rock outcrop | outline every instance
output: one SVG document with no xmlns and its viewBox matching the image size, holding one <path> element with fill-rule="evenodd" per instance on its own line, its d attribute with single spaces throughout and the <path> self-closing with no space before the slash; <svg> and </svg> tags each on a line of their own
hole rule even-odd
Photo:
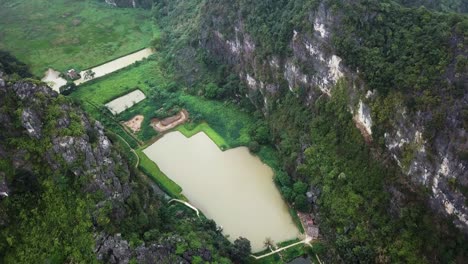
<svg viewBox="0 0 468 264">
<path fill-rule="evenodd" d="M 10 187 L 7 175 L 8 167 L 5 171 L 2 162 L 11 161 L 12 169 L 28 176 L 30 181 L 39 182 L 39 168 L 54 172 L 66 173 L 69 180 L 75 179 L 79 181 L 83 193 L 99 194 L 92 217 L 95 228 L 96 245 L 95 250 L 97 258 L 108 263 L 129 263 L 132 258 L 138 258 L 141 263 L 185 263 L 174 254 L 176 247 L 165 245 L 141 245 L 135 249 L 120 234 L 106 233 L 98 223 L 99 210 L 107 205 L 112 211 L 110 222 L 118 223 L 130 215 L 129 209 L 125 202 L 132 195 L 148 195 L 135 186 L 135 180 L 131 181 L 132 176 L 127 162 L 119 153 L 105 133 L 104 128 L 98 121 L 93 120 L 78 107 L 42 83 L 37 83 L 29 81 L 20 81 L 12 84 L 8 84 L 0 78 L 0 105 L 11 108 L 9 111 L 0 111 L 0 201 L 6 197 L 14 197 L 20 193 L 24 183 L 17 183 Z M 23 148 L 10 148 L 7 141 L 12 139 L 22 139 L 30 145 Z M 9 223 L 8 215 L 1 215 L 0 220 L 0 226 Z M 148 206 L 143 199 L 139 201 L 144 207 Z M 152 187 L 148 186 L 148 192 L 155 192 Z M 154 200 L 159 194 L 153 193 Z"/>
<path fill-rule="evenodd" d="M 212 12 L 209 17 L 205 17 L 200 36 L 202 48 L 215 58 L 229 64 L 250 89 L 250 94 L 259 91 L 264 98 L 264 111 L 269 110 L 269 105 L 279 93 L 280 84 L 286 84 L 292 94 L 299 88 L 305 91 L 305 104 L 312 104 L 322 96 L 331 96 L 333 87 L 341 80 L 346 82 L 349 108 L 354 117 L 354 121 L 368 142 L 372 141 L 374 127 L 372 105 L 376 105 L 377 96 L 375 91 L 369 89 L 359 76 L 359 71 L 352 71 L 338 55 L 332 41 L 333 37 L 339 37 L 340 17 L 339 11 L 335 13 L 323 0 L 316 10 L 308 14 L 306 23 L 313 26 L 313 32 L 293 30 L 288 46 L 291 51 L 289 55 L 275 54 L 259 57 L 256 51 L 261 48 L 248 31 L 242 15 L 230 16 L 218 10 Z M 468 232 L 468 207 L 466 203 L 467 198 L 456 186 L 468 187 L 468 161 L 460 157 L 459 153 L 467 153 L 468 134 L 463 125 L 462 111 L 468 104 L 468 93 L 465 89 L 463 94 L 451 101 L 450 106 L 438 105 L 437 109 L 421 110 L 412 113 L 402 105 L 395 107 L 398 111 L 385 132 L 384 139 L 387 154 L 391 156 L 407 177 L 408 181 L 418 186 L 423 186 L 430 191 L 430 205 L 438 212 L 453 218 L 458 227 Z M 447 111 L 443 121 L 443 127 L 436 135 L 431 146 L 423 136 L 427 125 L 440 107 Z M 449 72 L 444 78 L 448 81 L 459 80 L 466 85 L 468 79 L 467 75 L 459 76 Z"/>
</svg>

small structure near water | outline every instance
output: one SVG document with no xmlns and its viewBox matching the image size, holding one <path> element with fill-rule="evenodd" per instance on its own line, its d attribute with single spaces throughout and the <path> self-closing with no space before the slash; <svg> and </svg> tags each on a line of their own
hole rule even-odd
<svg viewBox="0 0 468 264">
<path fill-rule="evenodd" d="M 298 212 L 298 216 L 300 219 L 306 234 L 311 240 L 317 240 L 319 237 L 319 229 L 317 225 L 315 223 L 314 218 L 311 214 L 307 214 Z"/>
</svg>

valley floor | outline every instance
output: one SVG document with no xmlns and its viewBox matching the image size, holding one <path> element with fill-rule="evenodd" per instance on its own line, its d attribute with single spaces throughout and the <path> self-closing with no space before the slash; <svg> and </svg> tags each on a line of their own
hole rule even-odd
<svg viewBox="0 0 468 264">
<path fill-rule="evenodd" d="M 174 90 L 161 68 L 156 56 L 114 73 L 79 86 L 70 96 L 81 102 L 83 107 L 95 118 L 104 123 L 106 127 L 119 136 L 118 138 L 124 141 L 129 150 L 136 154 L 136 166 L 156 181 L 159 186 L 173 198 L 187 200 L 182 194 L 182 188 L 163 173 L 158 166 L 144 154 L 143 150 L 161 137 L 164 133 L 174 130 L 180 131 L 185 137 L 190 137 L 200 132 L 205 132 L 222 151 L 239 146 L 246 146 L 251 140 L 249 132 L 255 121 L 253 117 L 232 103 L 209 100 L 198 96 L 191 95 L 179 90 Z M 151 124 L 155 112 L 167 106 L 167 104 L 179 106 L 192 116 L 199 117 L 196 120 L 192 119 L 187 123 L 172 127 L 168 130 L 158 132 Z M 114 99 L 136 90 L 136 88 L 144 92 L 147 98 L 121 113 L 114 116 L 105 109 L 105 104 Z M 284 249 L 274 253 L 268 253 L 265 259 L 254 261 L 261 263 L 280 263 L 286 260 L 290 260 L 305 253 L 303 247 L 308 246 L 295 241 L 283 244 Z M 263 146 L 258 154 L 262 160 L 274 169 L 278 167 L 273 148 Z M 136 117 L 140 117 L 139 130 L 132 131 L 123 124 L 130 121 Z M 297 218 L 295 210 L 291 210 L 292 217 Z"/>
</svg>

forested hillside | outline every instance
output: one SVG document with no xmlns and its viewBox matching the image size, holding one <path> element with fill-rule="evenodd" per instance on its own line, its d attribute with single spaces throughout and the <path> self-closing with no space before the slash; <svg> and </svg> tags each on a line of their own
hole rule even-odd
<svg viewBox="0 0 468 264">
<path fill-rule="evenodd" d="M 259 1 L 237 0 L 100 0 L 43 2 L 8 0 L 3 3 L 2 29 L 0 52 L 0 263 L 285 263 L 303 254 L 326 263 L 468 263 L 468 31 L 467 0 L 278 0 Z M 305 229 L 297 212 L 307 213 L 309 222 L 320 231 L 319 239 L 310 245 L 309 237 L 284 242 L 300 245 L 257 261 L 251 255 L 250 241 L 240 237 L 231 243 L 217 224 L 171 198 L 186 199 L 180 187 L 142 152 L 164 134 L 153 126 L 153 120 L 179 118 L 178 112 L 189 115 L 186 123 L 174 128 L 187 137 L 203 130 L 221 151 L 245 145 L 275 172 L 274 181 L 298 227 Z M 86 68 L 144 47 L 150 43 L 156 53 L 143 60 L 71 89 L 68 95 L 60 95 L 35 78 L 48 67 L 56 67 L 64 75 L 72 68 Z M 146 98 L 118 115 L 112 115 L 105 105 L 137 90 Z M 141 123 L 133 133 L 122 124 L 138 117 Z M 264 253 L 273 249 L 274 241 L 266 237 Z M 218 186 L 208 186 L 206 190 L 214 192 Z M 232 188 L 233 197 L 243 193 Z"/>
<path fill-rule="evenodd" d="M 466 246 L 468 225 L 467 192 L 468 181 L 466 153 L 467 149 L 467 57 L 468 17 L 450 11 L 464 12 L 464 1 L 443 2 L 439 5 L 422 8 L 420 3 L 406 1 L 403 6 L 393 1 L 282 1 L 162 1 L 156 3 L 156 17 L 163 26 L 162 38 L 154 43 L 165 51 L 167 65 L 193 93 L 206 94 L 205 85 L 218 87 L 218 99 L 240 98 L 246 94 L 270 128 L 270 142 L 278 149 L 286 175 L 278 175 L 276 182 L 286 200 L 296 204 L 302 204 L 293 191 L 295 182 L 306 182 L 313 195 L 311 204 L 297 209 L 316 212 L 328 249 L 329 262 L 436 263 L 463 263 L 468 259 Z"/>
<path fill-rule="evenodd" d="M 401 4 L 406 6 L 413 7 L 424 6 L 424 7 L 440 11 L 452 12 L 456 12 L 467 13 L 468 11 L 468 2 L 467 2 L 463 0 L 398 0 L 397 2 L 401 3 Z"/>
<path fill-rule="evenodd" d="M 125 144 L 115 134 L 106 132 L 101 124 L 87 115 L 70 99 L 58 94 L 39 81 L 26 78 L 30 76 L 26 66 L 7 53 L 2 52 L 0 60 L 0 249 L 0 263 L 198 263 L 202 262 L 229 263 L 245 253 L 237 245 L 245 249 L 246 242 L 241 240 L 235 245 L 230 244 L 212 220 L 197 217 L 191 210 L 175 205 L 169 206 L 158 187 L 129 163 L 131 152 L 124 152 Z"/>
</svg>

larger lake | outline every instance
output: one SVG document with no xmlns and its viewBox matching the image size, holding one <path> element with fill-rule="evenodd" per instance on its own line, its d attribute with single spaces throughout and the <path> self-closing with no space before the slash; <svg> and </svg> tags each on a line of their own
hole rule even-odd
<svg viewBox="0 0 468 264">
<path fill-rule="evenodd" d="M 294 224 L 286 206 L 273 182 L 273 172 L 271 168 L 261 162 L 259 158 L 250 154 L 247 148 L 241 147 L 222 152 L 205 133 L 199 133 L 190 138 L 186 138 L 179 132 L 172 132 L 165 135 L 145 150 L 144 153 L 157 164 L 164 173 L 183 188 L 183 193 L 193 205 L 200 209 L 207 217 L 215 220 L 217 224 L 222 226 L 225 234 L 229 234 L 231 242 L 242 235 L 251 241 L 253 252 L 259 251 L 264 248 L 263 242 L 268 237 L 278 242 L 296 238 L 299 232 Z"/>
</svg>

